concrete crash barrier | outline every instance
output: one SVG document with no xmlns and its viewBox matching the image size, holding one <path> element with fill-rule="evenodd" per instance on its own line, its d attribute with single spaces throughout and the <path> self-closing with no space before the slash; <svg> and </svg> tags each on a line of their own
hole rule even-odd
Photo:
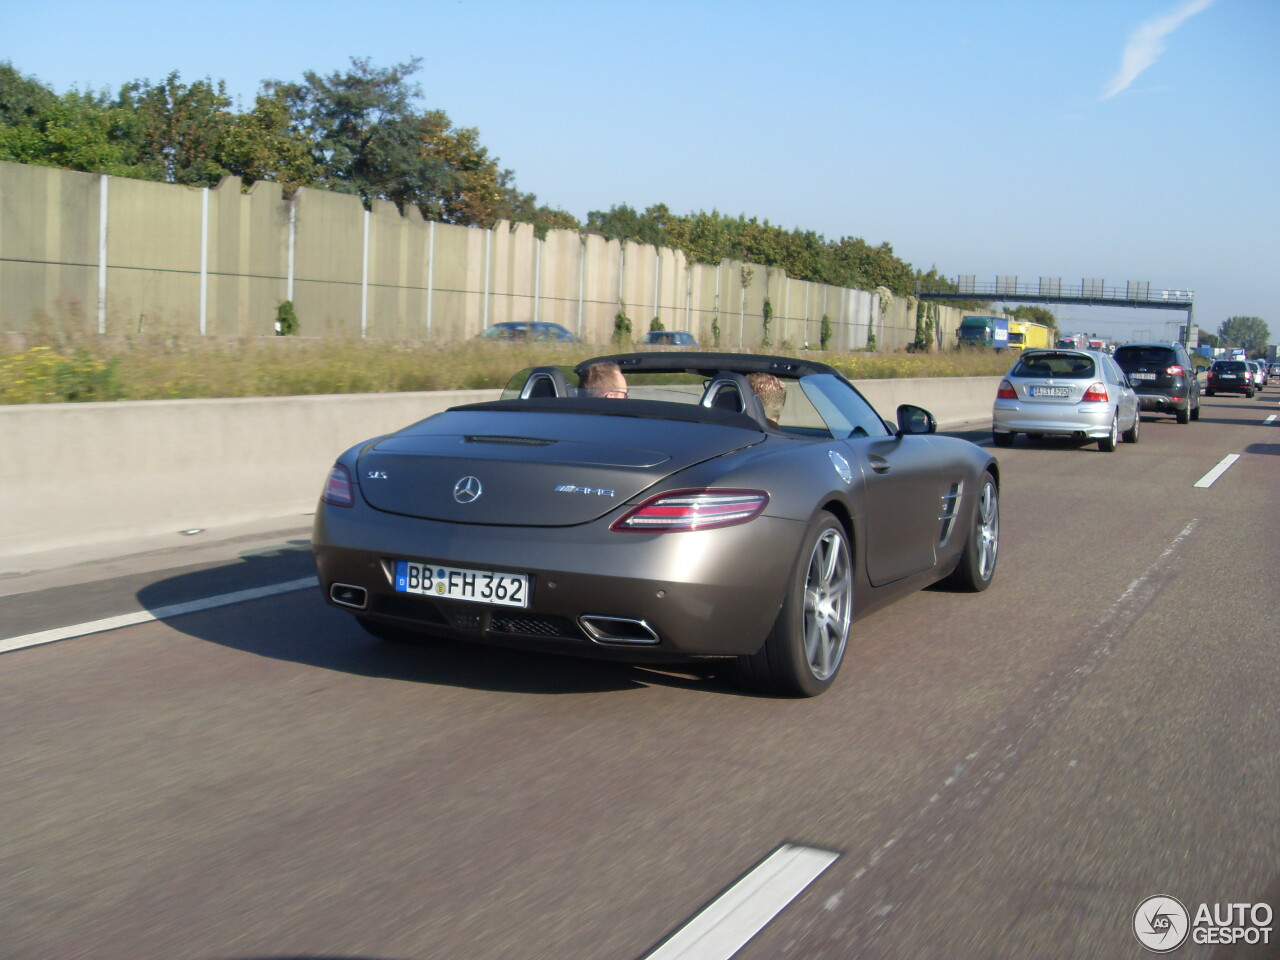
<svg viewBox="0 0 1280 960">
<path fill-rule="evenodd" d="M 312 513 L 335 456 L 358 441 L 392 431 L 452 406 L 497 398 L 496 389 L 443 392 L 0 406 L 0 434 L 4 455 L 0 462 L 0 557 L 97 544 L 193 528 L 209 528 Z M 943 429 L 988 420 L 998 377 L 860 381 L 857 385 L 882 415 L 892 422 L 899 403 L 914 403 L 934 413 Z"/>
</svg>

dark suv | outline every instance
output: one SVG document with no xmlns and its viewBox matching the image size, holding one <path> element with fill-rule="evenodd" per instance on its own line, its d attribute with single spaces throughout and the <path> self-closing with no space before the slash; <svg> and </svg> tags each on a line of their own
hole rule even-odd
<svg viewBox="0 0 1280 960">
<path fill-rule="evenodd" d="M 1218 392 L 1239 392 L 1250 398 L 1254 396 L 1255 386 L 1252 372 L 1244 360 L 1215 360 L 1208 372 L 1205 391 L 1209 397 Z"/>
<path fill-rule="evenodd" d="M 1117 347 L 1113 358 L 1125 373 L 1138 396 L 1141 410 L 1174 415 L 1180 425 L 1200 417 L 1200 389 L 1194 366 L 1185 347 L 1180 343 L 1132 343 Z"/>
</svg>

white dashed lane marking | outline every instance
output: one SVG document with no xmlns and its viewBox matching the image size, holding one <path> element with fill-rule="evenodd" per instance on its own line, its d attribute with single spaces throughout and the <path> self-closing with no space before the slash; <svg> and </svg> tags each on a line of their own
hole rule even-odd
<svg viewBox="0 0 1280 960">
<path fill-rule="evenodd" d="M 839 857 L 837 852 L 810 847 L 783 844 L 658 947 L 643 960 L 728 960 Z"/>
<path fill-rule="evenodd" d="M 1240 459 L 1240 455 L 1236 454 L 1232 454 L 1227 456 L 1215 467 L 1193 485 L 1198 488 L 1208 488 L 1227 471 L 1233 463 Z"/>
</svg>

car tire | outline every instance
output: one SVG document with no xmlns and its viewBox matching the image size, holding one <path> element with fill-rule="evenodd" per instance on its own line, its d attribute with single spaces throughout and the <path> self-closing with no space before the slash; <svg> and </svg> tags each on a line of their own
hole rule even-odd
<svg viewBox="0 0 1280 960">
<path fill-rule="evenodd" d="M 1207 397 L 1212 397 L 1215 395 L 1213 390 L 1206 390 L 1204 395 Z"/>
<path fill-rule="evenodd" d="M 1016 434 L 1012 432 L 993 431 L 992 438 L 994 446 L 1007 448 L 1013 445 Z"/>
<path fill-rule="evenodd" d="M 1252 399 L 1254 396 L 1254 389 L 1248 389 L 1245 393 L 1246 399 Z"/>
<path fill-rule="evenodd" d="M 1123 432 L 1122 436 L 1123 442 L 1134 444 L 1138 443 L 1140 438 L 1140 431 L 1141 417 L 1140 412 L 1135 414 L 1134 422 L 1131 428 Z"/>
<path fill-rule="evenodd" d="M 814 697 L 825 691 L 834 681 L 844 657 L 852 624 L 854 569 L 853 556 L 845 530 L 834 516 L 824 512 L 810 530 L 789 580 L 782 606 L 773 626 L 758 653 L 738 658 L 734 663 L 734 679 L 740 685 L 754 690 L 796 697 Z"/>
<path fill-rule="evenodd" d="M 1178 424 L 1188 424 L 1192 418 L 1192 411 L 1189 405 L 1187 409 L 1179 409 L 1175 411 L 1175 419 Z"/>
<path fill-rule="evenodd" d="M 1201 413 L 1201 408 L 1199 403 L 1197 402 L 1190 412 L 1190 420 L 1199 421 Z"/>
<path fill-rule="evenodd" d="M 1114 414 L 1109 434 L 1105 437 L 1099 438 L 1097 442 L 1099 450 L 1105 452 L 1112 452 L 1116 450 L 1118 443 L 1119 432 L 1118 421 L 1118 411 Z"/>
<path fill-rule="evenodd" d="M 994 575 L 998 558 L 999 536 L 999 491 L 992 473 L 988 472 L 983 475 L 981 487 L 967 538 L 957 568 L 942 582 L 946 587 L 967 592 L 981 592 L 989 587 Z"/>
</svg>

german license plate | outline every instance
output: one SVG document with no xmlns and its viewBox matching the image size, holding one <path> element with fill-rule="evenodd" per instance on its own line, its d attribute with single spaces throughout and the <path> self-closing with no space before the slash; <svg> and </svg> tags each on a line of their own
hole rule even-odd
<svg viewBox="0 0 1280 960">
<path fill-rule="evenodd" d="M 454 600 L 510 606 L 523 608 L 527 606 L 529 590 L 528 575 L 497 572 L 477 569 L 457 568 L 399 560 L 395 561 L 395 591 Z"/>
<path fill-rule="evenodd" d="M 1031 395 L 1035 397 L 1059 397 L 1064 398 L 1070 396 L 1070 388 L 1066 387 L 1048 386 L 1032 386 L 1030 390 Z"/>
<path fill-rule="evenodd" d="M 1155 373 L 1147 372 L 1136 372 L 1129 375 L 1130 380 L 1140 381 L 1155 380 L 1157 375 Z"/>
</svg>

